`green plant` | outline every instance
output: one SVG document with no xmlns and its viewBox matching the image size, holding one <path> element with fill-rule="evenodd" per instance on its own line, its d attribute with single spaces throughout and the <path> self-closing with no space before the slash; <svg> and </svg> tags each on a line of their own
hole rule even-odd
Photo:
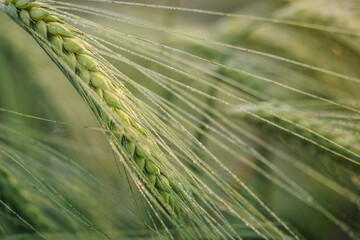
<svg viewBox="0 0 360 240">
<path fill-rule="evenodd" d="M 81 39 L 81 33 L 67 24 L 63 23 L 60 16 L 58 16 L 50 6 L 40 2 L 24 1 L 7 1 L 5 4 L 5 10 L 9 16 L 13 17 L 17 21 L 21 21 L 21 24 L 39 41 L 46 50 L 50 51 L 49 46 L 51 45 L 53 53 L 60 59 L 57 63 L 68 75 L 71 79 L 73 83 L 86 97 L 91 98 L 95 93 L 98 94 L 102 101 L 97 107 L 101 109 L 97 116 L 105 128 L 109 129 L 108 133 L 119 142 L 123 152 L 134 162 L 141 172 L 145 174 L 150 184 L 156 188 L 167 204 L 180 215 L 179 208 L 175 203 L 173 197 L 169 195 L 170 189 L 174 186 L 156 165 L 160 156 L 157 152 L 158 147 L 151 139 L 150 134 L 141 126 L 135 120 L 135 114 L 127 100 L 132 98 L 131 94 L 119 85 L 115 85 L 114 81 L 109 80 L 111 75 L 109 71 L 111 66 L 105 66 L 106 62 L 102 61 L 96 60 L 96 50 Z M 113 122 L 108 114 L 109 111 L 113 112 L 112 116 L 118 116 Z M 79 79 L 81 79 L 89 87 L 84 87 L 82 81 L 80 84 Z M 67 66 L 62 65 L 64 60 L 67 64 Z M 96 104 L 93 99 L 93 104 Z"/>
<path fill-rule="evenodd" d="M 146 186 L 146 191 L 152 203 L 158 205 L 165 215 L 170 215 L 171 221 L 180 223 L 180 208 L 190 216 L 192 220 L 201 226 L 203 221 L 213 222 L 210 216 L 194 209 L 195 200 L 184 191 L 182 184 L 168 179 L 164 170 L 160 170 L 160 163 L 164 164 L 162 152 L 154 141 L 154 135 L 139 124 L 140 116 L 144 124 L 145 117 L 140 114 L 144 114 L 154 123 L 162 124 L 157 118 L 147 112 L 142 103 L 134 98 L 116 79 L 112 66 L 98 55 L 94 47 L 87 43 L 91 38 L 62 21 L 65 16 L 60 16 L 51 5 L 45 4 L 39 1 L 5 1 L 4 10 L 21 26 L 25 28 L 38 42 L 64 73 L 86 101 L 110 138 L 114 151 L 123 161 L 135 177 L 142 181 L 137 184 Z M 216 231 L 209 231 L 203 225 L 199 230 L 212 236 Z M 194 234 L 185 229 L 182 234 Z"/>
<path fill-rule="evenodd" d="M 298 201 L 323 216 L 313 218 L 328 221 L 342 231 L 345 237 L 356 239 L 356 219 L 354 224 L 342 217 L 338 203 L 323 204 L 323 199 L 339 195 L 352 206 L 357 204 L 357 149 L 355 142 L 345 142 L 341 136 L 350 132 L 344 131 L 335 136 L 323 130 L 322 125 L 331 126 L 329 120 L 316 122 L 313 108 L 302 117 L 303 110 L 296 112 L 292 107 L 280 105 L 268 109 L 274 99 L 281 101 L 289 99 L 307 104 L 307 98 L 316 98 L 316 104 L 325 103 L 353 113 L 358 113 L 356 105 L 350 106 L 338 100 L 350 95 L 345 87 L 338 91 L 334 91 L 337 78 L 346 81 L 354 88 L 357 78 L 316 66 L 332 56 L 324 52 L 325 57 L 306 64 L 292 59 L 303 53 L 302 43 L 282 40 L 295 26 L 304 34 L 313 36 L 330 33 L 350 34 L 335 28 L 327 28 L 321 25 L 272 18 L 272 9 L 281 15 L 283 9 L 297 9 L 297 4 L 274 1 L 264 5 L 254 4 L 242 11 L 260 11 L 264 17 L 260 18 L 242 15 L 154 5 L 101 0 L 93 1 L 104 4 L 123 5 L 218 16 L 236 21 L 234 34 L 223 34 L 224 29 L 232 24 L 227 21 L 219 27 L 221 34 L 213 34 L 209 38 L 135 19 L 100 8 L 93 8 L 89 5 L 56 1 L 4 1 L 3 9 L 21 26 L 29 32 L 67 77 L 89 106 L 108 138 L 117 164 L 121 162 L 125 166 L 123 182 L 127 182 L 133 196 L 132 185 L 136 185 L 146 209 L 138 209 L 136 195 L 133 200 L 147 229 L 162 238 L 224 238 L 237 239 L 244 236 L 244 231 L 236 225 L 243 222 L 252 233 L 266 239 L 298 238 L 320 236 L 324 233 L 316 232 L 316 225 L 305 227 L 310 231 L 298 232 L 306 221 L 297 221 L 293 205 L 287 216 L 276 204 L 286 205 L 284 200 L 273 202 L 267 194 L 271 189 L 280 197 L 282 191 L 289 195 L 291 204 Z M 75 220 L 64 229 L 80 233 L 79 223 L 107 238 L 111 229 L 118 229 L 93 217 L 91 210 L 85 211 L 69 193 L 65 198 L 60 195 L 60 201 L 54 201 L 58 209 L 62 209 L 60 202 Z M 159 40 L 150 40 L 154 35 L 143 37 L 127 34 L 123 28 L 116 30 L 103 26 L 97 18 L 144 29 L 167 35 L 176 36 L 175 46 L 169 46 Z M 253 128 L 240 122 L 238 115 L 229 115 L 227 110 L 237 106 L 249 121 L 257 124 Z M 308 149 L 310 159 L 305 163 L 291 148 Z M 320 194 L 324 189 L 316 187 L 316 194 L 309 186 L 313 183 L 327 186 L 333 193 Z M 57 199 L 58 193 L 53 187 L 45 185 L 52 200 Z M 47 175 L 35 165 L 27 167 L 46 179 Z M 263 22 L 282 27 L 278 35 Z M 255 21 L 247 25 L 237 25 L 239 18 Z M 78 16 L 74 12 L 94 17 L 94 22 Z M 343 171 L 340 163 L 346 160 L 348 171 Z M 5 152 L 11 152 L 11 147 L 4 141 Z M 287 83 L 282 80 L 292 75 L 296 77 Z M 56 144 L 65 144 L 67 140 L 58 138 Z M 191 39 L 184 51 L 184 38 Z M 265 136 L 260 135 L 253 129 L 264 130 Z M 97 201 L 98 197 L 88 197 L 88 202 Z M 221 40 L 210 39 L 216 35 L 223 36 Z M 279 139 L 286 144 L 278 145 L 274 139 Z M 37 120 L 61 124 L 43 118 Z M 30 131 L 34 135 L 45 139 L 43 135 Z M 20 117 L 37 118 L 32 116 L 16 114 Z M 30 161 L 28 157 L 21 155 L 24 162 Z M 16 154 L 26 150 L 20 146 Z M 321 157 L 321 163 L 311 162 Z M 257 37 L 264 33 L 271 37 Z M 75 201 L 69 204 L 66 197 Z M 51 155 L 46 150 L 42 156 Z M 342 177 L 347 173 L 351 173 L 350 177 Z M 8 114 L 15 112 L 2 109 Z M 309 180 L 301 181 L 305 175 Z M 314 36 L 315 43 L 321 42 Z M 15 142 L 22 142 L 18 136 Z M 334 177 L 334 170 L 340 171 Z M 270 138 L 268 134 L 279 137 Z M 93 215 L 100 216 L 96 210 Z M 75 181 L 79 187 L 83 184 Z"/>
</svg>

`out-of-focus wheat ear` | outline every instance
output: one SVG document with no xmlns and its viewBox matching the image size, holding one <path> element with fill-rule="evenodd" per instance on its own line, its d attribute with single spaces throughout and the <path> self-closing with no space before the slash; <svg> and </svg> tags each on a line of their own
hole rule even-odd
<svg viewBox="0 0 360 240">
<path fill-rule="evenodd" d="M 30 204 L 26 193 L 22 189 L 20 185 L 15 178 L 10 175 L 5 169 L 0 168 L 0 210 L 3 220 L 2 218 L 0 222 L 6 234 L 11 234 L 9 233 L 27 232 L 32 233 L 37 231 L 36 229 L 46 230 L 50 230 L 50 226 L 46 221 L 46 219 L 41 216 L 40 212 Z M 16 214 L 22 217 L 21 218 L 14 216 Z"/>
</svg>

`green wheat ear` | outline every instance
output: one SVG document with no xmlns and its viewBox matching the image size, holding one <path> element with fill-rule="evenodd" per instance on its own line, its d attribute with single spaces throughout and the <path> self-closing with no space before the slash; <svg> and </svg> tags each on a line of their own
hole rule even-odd
<svg viewBox="0 0 360 240">
<path fill-rule="evenodd" d="M 0 209 L 0 226 L 5 230 L 5 234 L 20 233 L 33 233 L 35 232 L 33 227 L 43 230 L 47 230 L 51 227 L 46 223 L 46 221 L 36 209 L 30 205 L 28 200 L 21 187 L 13 177 L 9 174 L 4 169 L 0 168 L 0 202 L 1 200 Z M 14 215 L 14 211 L 15 213 L 20 215 L 22 219 L 20 219 Z"/>
<path fill-rule="evenodd" d="M 270 142 L 276 140 L 283 143 L 291 148 L 295 148 L 298 151 L 302 151 L 311 156 L 310 159 L 317 159 L 317 161 L 308 162 L 314 169 L 318 169 L 329 178 L 334 178 L 343 185 L 356 192 L 358 189 L 352 178 L 357 175 L 357 170 L 352 168 L 352 163 L 347 161 L 344 157 L 352 158 L 348 151 L 358 147 L 358 137 L 353 135 L 349 134 L 345 128 L 343 129 L 334 124 L 327 118 L 320 118 L 321 115 L 326 116 L 326 111 L 322 111 L 318 109 L 300 110 L 290 104 L 276 103 L 278 102 L 267 103 L 260 103 L 261 109 L 250 106 L 248 106 L 248 110 L 263 119 L 256 118 L 241 111 L 234 110 L 236 116 L 243 119 L 258 130 L 263 138 Z M 284 121 L 280 118 L 270 114 L 270 112 L 279 116 L 285 117 L 289 120 L 302 126 L 302 129 L 294 125 Z M 321 138 L 310 133 L 308 129 L 316 129 L 319 134 L 326 139 Z M 333 144 L 341 143 L 342 148 Z M 264 122 L 264 120 L 275 124 L 273 125 Z M 344 122 L 350 122 L 350 115 L 348 120 Z M 303 138 L 298 137 L 303 135 Z"/>
<path fill-rule="evenodd" d="M 7 0 L 0 2 L 0 6 L 11 18 L 32 35 L 65 74 L 78 91 L 85 99 L 104 128 L 108 130 L 107 133 L 111 139 L 119 143 L 121 147 L 120 151 L 123 153 L 125 158 L 132 159 L 130 165 L 136 166 L 138 174 L 144 174 L 147 180 L 145 183 L 149 187 L 155 189 L 161 197 L 158 201 L 166 203 L 165 208 L 172 211 L 179 216 L 180 210 L 172 195 L 176 189 L 174 185 L 164 173 L 159 169 L 158 165 L 159 161 L 163 161 L 159 152 L 157 144 L 151 139 L 149 131 L 138 123 L 135 114 L 127 100 L 132 98 L 131 94 L 120 85 L 116 85 L 112 79 L 108 69 L 112 66 L 104 66 L 104 62 L 100 60 L 96 51 L 87 41 L 83 40 L 83 35 L 77 30 L 63 21 L 61 16 L 57 13 L 53 7 L 40 1 L 20 0 Z"/>
</svg>

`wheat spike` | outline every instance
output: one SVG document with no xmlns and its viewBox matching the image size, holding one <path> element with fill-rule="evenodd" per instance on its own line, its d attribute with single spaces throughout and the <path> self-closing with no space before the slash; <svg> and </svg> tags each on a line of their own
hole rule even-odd
<svg viewBox="0 0 360 240">
<path fill-rule="evenodd" d="M 7 0 L 2 4 L 0 0 L 0 5 L 7 14 L 21 26 L 27 30 L 38 42 L 45 43 L 54 54 L 62 60 L 53 59 L 57 65 L 62 69 L 71 80 L 74 85 L 81 86 L 87 85 L 89 87 L 82 87 L 76 89 L 82 94 L 84 90 L 86 97 L 94 98 L 95 94 L 101 98 L 99 106 L 103 107 L 100 112 L 99 121 L 108 126 L 108 134 L 121 143 L 121 149 L 140 171 L 144 173 L 148 181 L 157 191 L 167 205 L 167 209 L 171 209 L 176 215 L 180 215 L 180 209 L 171 195 L 171 192 L 176 190 L 173 184 L 157 166 L 157 162 L 161 161 L 161 157 L 156 152 L 158 148 L 153 140 L 149 136 L 149 131 L 137 123 L 135 115 L 130 106 L 125 100 L 130 93 L 124 89 L 114 84 L 108 70 L 109 67 L 99 61 L 96 51 L 90 44 L 83 40 L 81 32 L 64 22 L 60 16 L 51 5 L 39 1 L 21 0 Z M 114 121 L 108 116 L 108 112 L 113 113 L 118 118 Z M 140 138 L 144 139 L 143 141 L 137 140 Z M 39 44 L 44 48 L 46 46 Z"/>
<path fill-rule="evenodd" d="M 14 177 L 12 177 L 5 169 L 1 168 L 0 169 L 0 226 L 5 227 L 5 233 L 27 232 L 31 233 L 36 231 L 33 226 L 34 226 L 43 230 L 49 230 L 50 228 L 49 224 L 46 222 L 46 218 L 43 218 L 37 210 L 36 208 L 33 208 L 21 187 Z M 13 214 L 15 213 L 11 211 L 15 211 L 23 217 L 19 218 Z"/>
</svg>

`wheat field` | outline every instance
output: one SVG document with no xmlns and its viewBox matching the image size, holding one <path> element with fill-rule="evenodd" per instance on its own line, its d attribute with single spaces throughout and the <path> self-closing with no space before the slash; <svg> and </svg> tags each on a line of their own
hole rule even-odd
<svg viewBox="0 0 360 240">
<path fill-rule="evenodd" d="M 0 0 L 0 80 L 0 239 L 264 239 L 360 239 L 360 103 L 359 99 L 360 85 L 360 4 L 355 0 L 255 0 L 193 1 L 171 0 L 132 1 L 88 0 Z"/>
</svg>

